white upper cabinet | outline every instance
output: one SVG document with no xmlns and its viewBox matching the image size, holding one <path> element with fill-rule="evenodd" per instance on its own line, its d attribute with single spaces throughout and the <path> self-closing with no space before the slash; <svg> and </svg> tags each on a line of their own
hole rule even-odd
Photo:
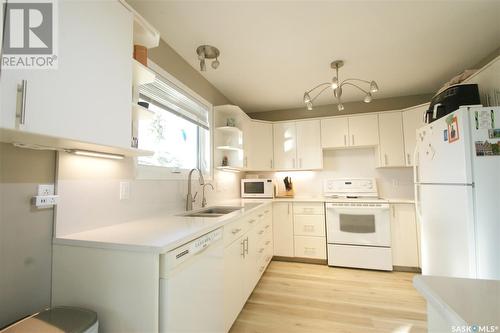
<svg viewBox="0 0 500 333">
<path fill-rule="evenodd" d="M 297 168 L 302 169 L 321 169 L 323 165 L 323 157 L 321 145 L 321 138 L 320 134 L 321 130 L 319 120 L 313 120 L 309 121 L 296 122 L 297 148 Z"/>
<path fill-rule="evenodd" d="M 352 116 L 348 118 L 349 130 L 349 146 L 354 147 L 370 146 L 374 146 L 378 145 L 379 141 L 378 122 L 377 113 L 372 115 L 368 115 Z"/>
<path fill-rule="evenodd" d="M 249 121 L 244 131 L 245 155 L 246 168 L 250 170 L 269 170 L 273 168 L 273 125 L 270 123 L 255 121 Z"/>
<path fill-rule="evenodd" d="M 320 133 L 321 129 L 319 120 L 306 121 L 283 123 L 276 123 L 273 125 L 274 139 L 274 168 L 278 170 L 305 169 L 322 169 L 322 159 L 321 138 Z"/>
<path fill-rule="evenodd" d="M 1 126 L 45 135 L 70 139 L 103 145 L 130 148 L 131 144 L 132 58 L 133 22 L 133 14 L 118 1 L 60 1 L 58 8 L 58 68 L 51 70 L 4 70 L 1 79 Z M 20 102 L 23 93 L 18 91 L 18 87 L 24 79 L 26 83 L 25 98 L 25 121 L 22 125 L 16 115 L 21 113 Z"/>
<path fill-rule="evenodd" d="M 379 122 L 380 142 L 379 148 L 380 156 L 380 167 L 398 167 L 405 166 L 405 158 L 403 134 L 402 115 L 400 111 L 395 112 L 381 113 L 378 117 Z"/>
<path fill-rule="evenodd" d="M 424 113 L 428 108 L 430 104 L 425 104 L 413 108 L 407 109 L 402 111 L 403 123 L 404 138 L 405 152 L 405 162 L 406 166 L 413 166 L 413 156 L 416 144 L 416 130 L 426 125 L 424 121 Z"/>
<path fill-rule="evenodd" d="M 283 170 L 296 168 L 296 147 L 297 143 L 296 132 L 296 127 L 294 121 L 289 123 L 276 123 L 273 125 L 274 143 L 274 151 L 275 169 L 283 169 Z"/>
<path fill-rule="evenodd" d="M 321 120 L 321 144 L 323 149 L 342 148 L 347 147 L 348 145 L 349 130 L 348 123 L 348 117 L 334 117 L 336 118 L 324 119 Z"/>
</svg>

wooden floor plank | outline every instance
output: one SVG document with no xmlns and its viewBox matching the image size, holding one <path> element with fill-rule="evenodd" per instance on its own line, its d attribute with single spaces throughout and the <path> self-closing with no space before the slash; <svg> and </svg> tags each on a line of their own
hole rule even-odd
<svg viewBox="0 0 500 333">
<path fill-rule="evenodd" d="M 272 261 L 232 327 L 230 333 L 276 333 L 377 332 L 412 333 L 426 331 L 426 302 L 412 286 L 412 279 L 415 273 L 397 272 L 382 272 L 365 270 L 334 268 L 322 265 Z"/>
</svg>

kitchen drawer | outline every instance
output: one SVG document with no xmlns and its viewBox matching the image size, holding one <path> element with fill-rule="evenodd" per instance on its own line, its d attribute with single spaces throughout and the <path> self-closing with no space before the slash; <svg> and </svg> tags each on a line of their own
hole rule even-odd
<svg viewBox="0 0 500 333">
<path fill-rule="evenodd" d="M 294 238 L 294 257 L 305 258 L 322 259 L 326 259 L 326 237 L 296 236 Z"/>
<path fill-rule="evenodd" d="M 249 217 L 244 217 L 243 220 L 248 229 L 246 230 L 248 230 L 258 225 L 261 220 L 255 212 L 254 214 L 247 216 Z"/>
<path fill-rule="evenodd" d="M 391 248 L 385 247 L 355 246 L 353 245 L 328 244 L 328 266 L 334 266 L 351 267 L 358 268 L 384 270 L 391 271 L 393 270 L 392 259 Z"/>
<path fill-rule="evenodd" d="M 236 221 L 235 221 L 224 226 L 224 246 L 227 246 L 247 232 L 250 226 L 247 221 L 246 219 L 240 219 Z"/>
<path fill-rule="evenodd" d="M 303 236 L 312 236 L 325 237 L 326 233 L 325 232 L 325 217 L 322 215 L 294 215 L 294 235 Z"/>
<path fill-rule="evenodd" d="M 293 211 L 294 215 L 324 215 L 324 203 L 293 203 Z"/>
</svg>

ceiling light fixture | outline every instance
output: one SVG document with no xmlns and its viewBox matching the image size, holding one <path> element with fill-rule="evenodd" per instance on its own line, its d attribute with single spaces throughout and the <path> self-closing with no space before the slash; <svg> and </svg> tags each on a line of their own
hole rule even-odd
<svg viewBox="0 0 500 333">
<path fill-rule="evenodd" d="M 206 59 L 215 59 L 211 64 L 212 69 L 216 69 L 219 67 L 220 63 L 218 59 L 220 55 L 220 51 L 215 47 L 210 45 L 200 45 L 196 50 L 197 55 L 198 53 L 198 60 L 200 60 L 200 71 L 206 71 L 206 62 L 205 64 Z"/>
<path fill-rule="evenodd" d="M 345 86 L 351 86 L 356 88 L 361 91 L 365 94 L 364 101 L 366 103 L 370 103 L 372 100 L 372 94 L 378 92 L 379 88 L 376 82 L 353 78 L 349 78 L 342 81 L 339 80 L 339 74 L 338 70 L 345 64 L 342 60 L 336 60 L 331 63 L 331 68 L 336 70 L 336 75 L 331 82 L 327 82 L 320 84 L 305 92 L 304 95 L 303 100 L 308 110 L 313 110 L 313 103 L 316 98 L 320 96 L 323 92 L 329 88 L 333 89 L 333 96 L 338 100 L 337 107 L 339 111 L 343 111 L 344 107 L 341 101 L 342 92 L 343 92 L 342 88 Z M 369 84 L 369 89 L 365 90 L 358 85 L 353 82 L 359 82 Z M 311 93 L 319 88 L 322 88 L 315 96 L 311 98 Z"/>
</svg>

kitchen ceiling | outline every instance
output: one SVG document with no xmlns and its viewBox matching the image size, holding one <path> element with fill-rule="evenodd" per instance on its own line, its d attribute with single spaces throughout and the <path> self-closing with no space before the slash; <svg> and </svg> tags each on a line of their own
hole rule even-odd
<svg viewBox="0 0 500 333">
<path fill-rule="evenodd" d="M 159 1 L 135 0 L 130 4 L 159 30 L 162 38 L 192 66 L 199 71 L 199 62 L 195 51 L 198 45 L 207 44 L 216 46 L 221 52 L 219 69 L 209 68 L 201 74 L 228 98 L 247 112 L 253 112 L 302 107 L 303 93 L 317 84 L 331 80 L 334 75 L 329 62 L 342 58 L 345 62 L 340 78 L 354 77 L 377 81 L 381 90 L 374 95 L 374 99 L 435 92 L 448 79 L 475 64 L 498 47 L 500 39 L 500 1 L 317 1 Z M 354 89 L 345 89 L 342 101 L 361 101 L 364 94 Z M 323 94 L 314 105 L 336 103 L 330 94 Z"/>
</svg>

